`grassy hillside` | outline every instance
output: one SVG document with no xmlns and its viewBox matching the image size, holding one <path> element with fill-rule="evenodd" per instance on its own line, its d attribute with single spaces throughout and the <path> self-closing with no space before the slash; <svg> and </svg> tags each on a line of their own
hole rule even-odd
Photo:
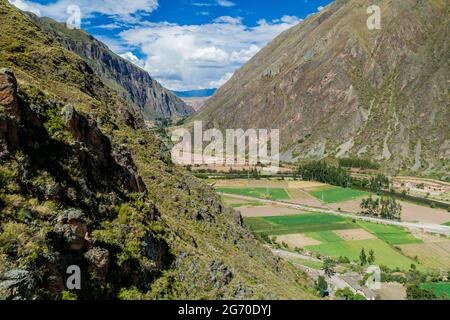
<svg viewBox="0 0 450 320">
<path fill-rule="evenodd" d="M 239 214 L 224 207 L 214 190 L 172 164 L 164 145 L 151 133 L 145 130 L 140 113 L 103 82 L 85 61 L 46 35 L 26 16 L 9 5 L 6 0 L 0 0 L 0 23 L 2 30 L 0 41 L 0 66 L 10 68 L 0 70 L 0 299 L 59 299 L 66 298 L 89 299 L 205 299 L 231 298 L 236 299 L 293 299 L 314 298 L 307 288 L 310 283 L 304 276 L 261 246 L 243 225 Z M 82 273 L 82 289 L 69 292 L 65 286 L 67 266 L 79 265 Z"/>
</svg>

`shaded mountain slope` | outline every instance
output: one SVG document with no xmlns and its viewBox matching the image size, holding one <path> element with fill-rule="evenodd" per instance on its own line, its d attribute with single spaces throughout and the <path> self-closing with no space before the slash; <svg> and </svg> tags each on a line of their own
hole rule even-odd
<svg viewBox="0 0 450 320">
<path fill-rule="evenodd" d="M 364 0 L 337 0 L 318 13 L 291 29 L 284 32 L 234 74 L 231 80 L 219 89 L 199 114 L 193 116 L 193 120 L 204 120 L 211 126 L 223 128 L 280 128 L 284 160 L 336 158 L 340 157 L 357 156 L 378 161 L 392 171 L 440 173 L 449 171 L 450 142 L 449 125 L 450 114 L 449 99 L 450 50 L 448 38 L 450 34 L 449 2 L 444 0 L 408 0 L 400 1 L 382 0 L 370 2 L 381 7 L 381 30 L 369 30 L 365 24 L 369 16 L 366 11 L 369 4 Z"/>
<path fill-rule="evenodd" d="M 163 87 L 146 72 L 133 64 L 112 52 L 106 45 L 82 30 L 70 30 L 66 28 L 65 24 L 57 22 L 49 18 L 41 18 L 31 13 L 26 13 L 46 34 L 59 43 L 65 48 L 79 55 L 93 69 L 96 74 L 100 76 L 105 83 L 114 89 L 123 97 L 128 101 L 136 105 L 141 109 L 145 119 L 150 120 L 163 118 L 180 117 L 187 116 L 195 111 L 187 105 L 173 93 Z"/>
<path fill-rule="evenodd" d="M 314 298 L 307 288 L 310 284 L 303 274 L 274 256 L 254 239 L 237 212 L 223 206 L 217 194 L 209 187 L 172 164 L 164 145 L 150 132 L 146 130 L 140 112 L 106 84 L 83 59 L 62 47 L 5 0 L 0 0 L 0 23 L 2 30 L 0 41 L 0 66 L 9 68 L 0 70 L 0 299 L 213 299 L 224 298 L 247 299 L 272 298 L 277 299 Z M 67 268 L 75 264 L 81 268 L 81 290 L 68 290 L 66 286 Z"/>
</svg>

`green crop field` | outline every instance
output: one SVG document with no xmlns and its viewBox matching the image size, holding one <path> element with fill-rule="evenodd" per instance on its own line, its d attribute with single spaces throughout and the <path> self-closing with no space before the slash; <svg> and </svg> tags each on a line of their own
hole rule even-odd
<svg viewBox="0 0 450 320">
<path fill-rule="evenodd" d="M 411 264 L 417 264 L 417 263 L 401 254 L 386 243 L 379 239 L 373 239 L 371 240 L 356 240 L 352 241 L 330 242 L 319 245 L 306 247 L 307 250 L 318 252 L 324 255 L 338 258 L 341 256 L 347 257 L 351 260 L 358 261 L 360 253 L 363 247 L 367 254 L 371 250 L 373 250 L 375 254 L 375 264 L 380 265 L 384 265 L 393 268 L 399 267 L 402 270 L 409 270 Z M 419 270 L 424 269 L 420 266 L 417 266 Z"/>
<path fill-rule="evenodd" d="M 283 200 L 290 200 L 289 196 L 285 189 L 277 188 L 238 188 L 224 187 L 220 187 L 216 189 L 218 192 L 238 195 L 258 198 L 265 199 L 276 200 L 274 201 Z"/>
<path fill-rule="evenodd" d="M 424 283 L 419 286 L 423 289 L 428 289 L 433 290 L 433 291 L 437 296 L 441 298 L 445 298 L 449 299 L 450 297 L 450 282 L 438 282 L 436 283 Z"/>
<path fill-rule="evenodd" d="M 390 268 L 398 268 L 402 270 L 409 270 L 412 264 L 415 264 L 420 271 L 424 271 L 428 266 L 425 264 L 419 263 L 408 256 L 404 255 L 402 251 L 393 247 L 393 245 L 401 245 L 402 249 L 405 245 L 423 245 L 423 241 L 415 238 L 412 234 L 402 227 L 372 223 L 363 221 L 354 222 L 350 219 L 337 215 L 322 213 L 304 213 L 306 214 L 281 216 L 250 218 L 245 218 L 244 221 L 255 233 L 264 233 L 268 235 L 277 236 L 289 234 L 303 234 L 307 237 L 319 241 L 320 245 L 309 246 L 305 247 L 306 250 L 319 253 L 323 255 L 338 258 L 342 256 L 354 261 L 358 261 L 362 249 L 364 249 L 367 255 L 371 249 L 375 252 L 375 265 L 384 265 Z M 374 235 L 377 238 L 362 240 L 345 240 L 333 231 L 342 230 L 350 230 L 352 229 L 363 229 Z"/>
<path fill-rule="evenodd" d="M 265 233 L 271 235 L 280 235 L 298 233 L 304 233 L 337 230 L 342 230 L 358 228 L 359 226 L 342 217 L 336 215 L 319 213 L 311 213 L 307 214 L 284 216 L 271 217 L 253 218 L 246 218 L 244 219 L 247 225 L 249 225 L 252 230 L 257 233 Z"/>
<path fill-rule="evenodd" d="M 337 203 L 346 201 L 360 198 L 369 195 L 369 193 L 362 191 L 347 188 L 335 187 L 329 186 L 331 187 L 323 187 L 308 192 L 313 196 L 319 200 L 325 203 Z"/>
<path fill-rule="evenodd" d="M 322 231 L 320 232 L 309 232 L 305 234 L 308 237 L 319 241 L 323 243 L 338 242 L 342 242 L 343 240 L 342 238 L 338 236 L 335 232 L 331 231 Z"/>
<path fill-rule="evenodd" d="M 379 224 L 361 221 L 356 223 L 363 228 L 377 236 L 380 239 L 390 244 L 395 245 L 410 244 L 414 244 L 423 243 L 423 241 L 414 237 L 412 234 L 405 229 L 401 227 L 396 226 Z"/>
</svg>

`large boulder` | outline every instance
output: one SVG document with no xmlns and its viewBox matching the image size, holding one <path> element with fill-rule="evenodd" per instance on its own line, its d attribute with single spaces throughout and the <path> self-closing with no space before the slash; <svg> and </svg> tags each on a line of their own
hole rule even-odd
<svg viewBox="0 0 450 320">
<path fill-rule="evenodd" d="M 88 272 L 99 280 L 104 281 L 107 275 L 109 267 L 110 259 L 109 251 L 105 249 L 99 247 L 95 247 L 90 250 L 86 252 L 84 256 L 88 263 Z"/>
<path fill-rule="evenodd" d="M 65 211 L 62 215 L 58 216 L 57 221 L 55 228 L 55 233 L 57 237 L 56 242 L 57 246 L 65 250 L 76 252 L 86 251 L 91 245 L 92 241 L 89 237 L 87 223 L 87 219 L 85 215 L 82 211 L 75 209 L 70 209 Z"/>
</svg>

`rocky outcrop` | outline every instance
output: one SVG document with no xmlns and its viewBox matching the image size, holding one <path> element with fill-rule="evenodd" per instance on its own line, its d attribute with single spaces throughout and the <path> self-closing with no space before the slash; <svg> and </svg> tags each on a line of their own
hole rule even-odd
<svg viewBox="0 0 450 320">
<path fill-rule="evenodd" d="M 65 48 L 75 53 L 84 59 L 90 67 L 94 70 L 96 74 L 101 76 L 103 80 L 122 95 L 125 99 L 139 107 L 145 119 L 150 120 L 177 117 L 183 117 L 193 113 L 194 109 L 186 104 L 173 93 L 162 86 L 156 81 L 145 71 L 128 61 L 113 53 L 107 46 L 88 34 L 81 30 L 74 30 L 68 31 L 64 25 L 48 18 L 40 18 L 31 13 L 27 13 L 30 18 L 52 38 L 59 43 Z"/>
<path fill-rule="evenodd" d="M 56 237 L 56 245 L 61 249 L 76 252 L 86 251 L 92 243 L 92 241 L 89 237 L 87 223 L 87 217 L 81 210 L 73 209 L 69 209 L 57 218 L 57 223 L 54 230 Z"/>
<path fill-rule="evenodd" d="M 67 127 L 74 139 L 78 141 L 77 153 L 79 160 L 85 164 L 89 173 L 94 176 L 94 180 L 98 181 L 102 176 L 110 174 L 118 178 L 122 185 L 131 192 L 137 192 L 142 193 L 146 191 L 146 187 L 141 178 L 137 173 L 129 152 L 115 152 L 113 157 L 113 152 L 110 141 L 101 131 L 94 120 L 87 118 L 76 111 L 72 106 L 68 105 L 62 110 L 62 116 Z M 94 158 L 86 156 L 82 151 L 85 147 Z"/>
<path fill-rule="evenodd" d="M 141 242 L 140 246 L 142 254 L 152 261 L 153 261 L 155 265 L 155 269 L 158 270 L 162 268 L 167 265 L 170 261 L 169 247 L 168 247 L 166 242 L 162 240 L 157 238 L 153 235 L 147 232 Z"/>
<path fill-rule="evenodd" d="M 0 146 L 0 154 L 3 154 L 7 152 L 7 148 L 11 149 L 18 145 L 19 141 L 18 124 L 20 120 L 19 107 L 17 99 L 17 82 L 11 70 L 2 68 L 0 71 L 0 141 L 5 141 L 6 145 Z"/>
<path fill-rule="evenodd" d="M 7 297 L 14 297 L 17 299 L 30 299 L 32 291 L 36 288 L 37 282 L 32 273 L 26 270 L 20 269 L 13 269 L 8 271 L 2 275 L 0 273 L 0 299 L 3 299 Z"/>
<path fill-rule="evenodd" d="M 85 253 L 84 257 L 88 263 L 88 267 L 87 269 L 90 274 L 94 275 L 100 281 L 105 281 L 109 269 L 110 261 L 111 261 L 109 251 L 105 249 L 99 247 L 95 247 Z"/>
</svg>

